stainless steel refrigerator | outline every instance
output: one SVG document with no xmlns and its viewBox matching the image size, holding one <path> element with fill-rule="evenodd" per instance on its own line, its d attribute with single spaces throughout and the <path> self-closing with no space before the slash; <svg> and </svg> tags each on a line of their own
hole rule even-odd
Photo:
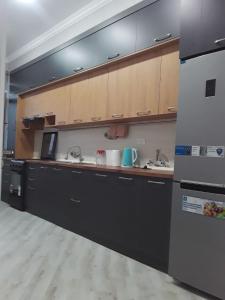
<svg viewBox="0 0 225 300">
<path fill-rule="evenodd" d="M 173 191 L 169 269 L 169 274 L 178 280 L 191 286 L 225 300 L 225 51 L 221 51 L 185 61 L 181 65 L 180 97 L 178 114 L 175 164 L 175 177 Z"/>
</svg>

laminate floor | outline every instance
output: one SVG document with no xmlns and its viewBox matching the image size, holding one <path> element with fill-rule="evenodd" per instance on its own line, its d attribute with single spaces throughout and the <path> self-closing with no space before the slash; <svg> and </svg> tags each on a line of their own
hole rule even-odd
<svg viewBox="0 0 225 300">
<path fill-rule="evenodd" d="M 194 294 L 188 290 L 176 285 L 170 277 L 162 273 L 126 257 L 39 218 L 26 213 L 15 210 L 0 201 L 0 300 L 200 300 L 205 298 Z"/>
</svg>

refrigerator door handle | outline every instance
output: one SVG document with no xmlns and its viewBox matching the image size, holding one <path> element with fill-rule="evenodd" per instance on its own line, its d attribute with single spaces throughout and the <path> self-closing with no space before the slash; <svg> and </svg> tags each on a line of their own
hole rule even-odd
<svg viewBox="0 0 225 300">
<path fill-rule="evenodd" d="M 225 188 L 225 184 L 219 184 L 204 182 L 197 181 L 181 180 L 180 183 L 183 184 L 187 184 L 198 185 L 205 186 L 214 187 Z"/>
<path fill-rule="evenodd" d="M 225 185 L 223 184 L 219 184 L 202 182 L 185 180 L 181 180 L 180 183 L 180 187 L 183 189 L 197 191 L 206 192 L 208 193 L 221 194 L 225 195 Z"/>
</svg>

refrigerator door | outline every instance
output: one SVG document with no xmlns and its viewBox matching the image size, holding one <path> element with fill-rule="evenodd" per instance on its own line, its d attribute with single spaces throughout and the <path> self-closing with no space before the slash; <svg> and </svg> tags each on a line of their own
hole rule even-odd
<svg viewBox="0 0 225 300">
<path fill-rule="evenodd" d="M 225 220 L 218 219 L 214 217 L 210 217 L 195 213 L 187 212 L 183 210 L 183 196 L 187 197 L 191 197 L 222 202 L 225 204 L 225 195 L 211 194 L 198 191 L 181 189 L 179 183 L 174 183 L 172 213 L 170 244 L 169 274 L 176 279 L 191 286 L 225 300 Z"/>
<path fill-rule="evenodd" d="M 225 51 L 221 51 L 215 53 L 209 54 L 189 60 L 181 64 L 180 98 L 177 125 L 177 134 L 176 145 L 181 146 L 175 158 L 175 180 L 182 180 L 180 179 L 212 183 L 225 184 L 225 160 L 224 156 L 225 136 Z M 200 148 L 201 145 L 201 156 L 198 152 Z M 198 146 L 193 148 L 190 146 Z"/>
</svg>

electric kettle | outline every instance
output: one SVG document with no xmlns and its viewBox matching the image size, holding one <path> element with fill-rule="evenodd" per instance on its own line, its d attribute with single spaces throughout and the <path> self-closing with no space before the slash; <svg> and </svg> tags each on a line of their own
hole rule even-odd
<svg viewBox="0 0 225 300">
<path fill-rule="evenodd" d="M 129 147 L 125 147 L 127 148 L 124 148 L 123 152 L 122 161 L 122 167 L 133 167 L 135 163 L 137 160 L 138 156 L 137 149 Z"/>
</svg>

